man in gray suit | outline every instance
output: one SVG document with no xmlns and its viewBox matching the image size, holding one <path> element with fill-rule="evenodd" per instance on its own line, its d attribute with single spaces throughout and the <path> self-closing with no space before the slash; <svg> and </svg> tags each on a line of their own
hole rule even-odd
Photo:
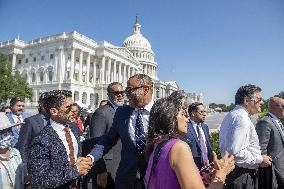
<svg viewBox="0 0 284 189">
<path fill-rule="evenodd" d="M 259 138 L 259 142 L 261 149 L 262 154 L 270 156 L 272 159 L 272 165 L 273 166 L 261 169 L 260 174 L 260 181 L 259 186 L 264 189 L 275 189 L 279 188 L 280 189 L 284 188 L 284 128 L 280 120 L 280 119 L 284 117 L 284 99 L 276 96 L 269 99 L 269 113 L 265 116 L 257 123 L 256 128 L 257 133 Z"/>
<path fill-rule="evenodd" d="M 107 89 L 108 101 L 106 105 L 102 106 L 95 111 L 92 117 L 91 125 L 92 135 L 94 135 L 90 137 L 99 137 L 107 133 L 112 125 L 115 112 L 118 107 L 124 105 L 124 91 L 121 83 L 115 82 L 109 84 Z M 96 164 L 97 180 L 97 185 L 104 188 L 107 184 L 107 178 L 108 174 L 107 171 L 111 173 L 113 180 L 115 177 L 116 172 L 120 159 L 121 143 L 120 141 L 103 157 L 105 158 L 101 160 Z"/>
</svg>

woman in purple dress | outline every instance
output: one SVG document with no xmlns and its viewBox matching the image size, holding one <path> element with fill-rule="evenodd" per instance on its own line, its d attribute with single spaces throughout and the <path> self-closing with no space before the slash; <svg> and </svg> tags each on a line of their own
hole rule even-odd
<svg viewBox="0 0 284 189">
<path fill-rule="evenodd" d="M 189 100 L 183 91 L 178 91 L 169 96 L 169 97 L 157 100 L 152 108 L 150 113 L 149 124 L 148 139 L 147 156 L 149 160 L 145 178 L 147 189 L 205 189 L 205 187 L 193 159 L 190 147 L 187 143 L 179 139 L 183 134 L 187 132 L 188 114 L 188 110 Z M 227 154 L 220 160 L 216 159 L 216 154 L 214 154 L 215 171 L 208 189 L 218 189 L 223 187 L 226 177 L 234 168 L 234 162 L 233 157 Z"/>
</svg>

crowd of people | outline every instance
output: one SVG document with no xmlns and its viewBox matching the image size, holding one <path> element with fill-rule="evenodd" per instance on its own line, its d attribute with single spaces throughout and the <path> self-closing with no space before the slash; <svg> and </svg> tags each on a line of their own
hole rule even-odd
<svg viewBox="0 0 284 189">
<path fill-rule="evenodd" d="M 284 115 L 284 99 L 279 96 L 271 97 L 269 101 L 269 112 L 255 124 L 251 121 L 250 116 L 259 113 L 263 104 L 260 87 L 253 85 L 241 86 L 235 94 L 235 108 L 226 115 L 220 127 L 220 147 L 222 158 L 218 159 L 213 149 L 210 139 L 209 128 L 204 122 L 206 117 L 206 110 L 203 104 L 198 102 L 191 102 L 184 91 L 175 91 L 170 96 L 153 101 L 153 83 L 151 78 L 144 74 L 137 74 L 129 78 L 125 90 L 121 83 L 116 82 L 108 84 L 107 93 L 108 99 L 101 102 L 100 107 L 90 114 L 73 101 L 71 90 L 57 90 L 41 93 L 38 103 L 38 113 L 31 116 L 24 111 L 24 98 L 16 97 L 11 99 L 9 106 L 1 109 L 0 118 L 0 188 L 7 189 L 41 188 L 74 189 L 99 189 L 103 188 L 116 189 L 200 189 L 204 188 L 213 189 L 225 188 L 230 189 L 279 189 L 284 188 L 284 128 L 280 120 Z"/>
</svg>

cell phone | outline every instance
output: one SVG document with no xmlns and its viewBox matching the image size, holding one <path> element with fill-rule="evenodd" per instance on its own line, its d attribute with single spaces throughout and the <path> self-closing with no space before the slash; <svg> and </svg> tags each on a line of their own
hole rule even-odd
<svg viewBox="0 0 284 189">
<path fill-rule="evenodd" d="M 209 174 L 214 172 L 215 170 L 214 166 L 214 162 L 211 162 L 208 166 L 204 166 L 199 170 L 201 171 L 199 171 L 202 176 L 202 173 Z"/>
</svg>

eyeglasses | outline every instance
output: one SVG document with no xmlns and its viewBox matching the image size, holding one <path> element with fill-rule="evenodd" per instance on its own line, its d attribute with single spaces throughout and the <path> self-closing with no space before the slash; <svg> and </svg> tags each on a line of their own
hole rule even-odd
<svg viewBox="0 0 284 189">
<path fill-rule="evenodd" d="M 204 111 L 196 111 L 197 113 L 202 114 L 206 114 L 208 112 Z"/>
<path fill-rule="evenodd" d="M 258 97 L 256 98 L 257 100 L 254 99 L 254 103 L 256 104 L 262 102 L 264 100 L 261 96 L 259 99 Z"/>
<path fill-rule="evenodd" d="M 120 96 L 118 95 L 124 96 L 124 91 L 114 91 L 110 93 L 114 94 L 116 96 Z"/>
<path fill-rule="evenodd" d="M 125 92 L 125 93 L 129 94 L 138 89 L 145 87 L 150 87 L 146 85 L 143 85 L 141 86 L 131 88 L 133 87 L 126 87 Z"/>
</svg>

